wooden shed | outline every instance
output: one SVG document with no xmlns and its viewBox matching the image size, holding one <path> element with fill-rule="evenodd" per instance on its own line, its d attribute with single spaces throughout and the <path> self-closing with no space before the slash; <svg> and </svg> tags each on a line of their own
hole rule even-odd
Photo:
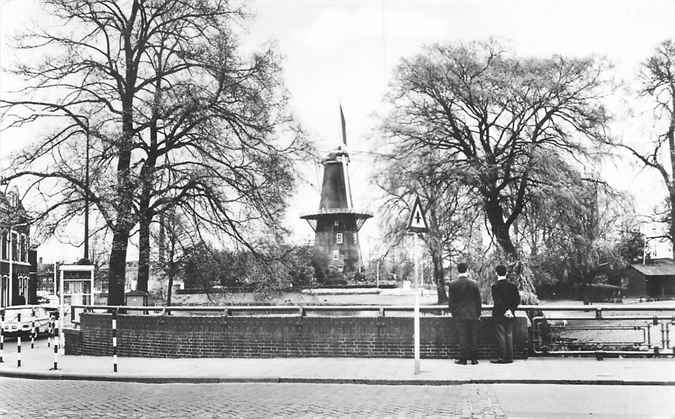
<svg viewBox="0 0 675 419">
<path fill-rule="evenodd" d="M 647 264 L 632 264 L 626 272 L 626 276 L 628 281 L 625 295 L 635 297 L 644 297 L 661 299 L 675 297 L 675 263 L 671 260 L 657 260 Z"/>
</svg>

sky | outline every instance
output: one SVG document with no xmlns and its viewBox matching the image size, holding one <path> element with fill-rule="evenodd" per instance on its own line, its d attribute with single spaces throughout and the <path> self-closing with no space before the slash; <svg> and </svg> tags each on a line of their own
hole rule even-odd
<svg viewBox="0 0 675 419">
<path fill-rule="evenodd" d="M 377 190 L 370 180 L 374 169 L 372 151 L 376 151 L 377 128 L 383 107 L 383 98 L 397 62 L 420 52 L 423 45 L 496 38 L 508 44 L 518 55 L 548 57 L 555 54 L 574 56 L 598 55 L 607 57 L 614 65 L 614 75 L 620 79 L 634 79 L 641 63 L 662 40 L 675 37 L 675 1 L 567 0 L 474 1 L 440 0 L 254 0 L 246 3 L 255 16 L 242 36 L 244 51 L 251 51 L 273 44 L 282 55 L 283 74 L 290 97 L 291 110 L 322 154 L 337 146 L 340 140 L 339 104 L 344 107 L 351 158 L 350 172 L 355 206 L 375 212 L 375 218 L 367 222 L 360 233 L 364 256 L 376 256 L 379 233 L 377 218 Z M 620 155 L 595 169 L 616 187 L 634 195 L 638 213 L 648 213 L 661 201 L 663 185 L 655 173 L 642 169 L 635 161 Z M 14 54 L 10 46 L 12 36 L 32 26 L 52 24 L 51 18 L 42 14 L 38 0 L 2 0 L 0 4 L 0 66 L 7 68 L 14 63 Z M 291 199 L 286 224 L 292 230 L 291 241 L 302 242 L 312 238 L 313 232 L 298 216 L 318 208 L 321 169 L 308 164 L 302 170 L 310 184 L 304 185 Z M 617 134 L 632 144 L 652 132 L 653 122 L 648 117 L 621 121 L 615 127 Z M 28 129 L 19 132 L 0 133 L 0 167 L 13 150 L 23 147 L 40 130 Z M 77 257 L 81 250 L 52 241 L 38 249 L 45 259 Z M 0 77 L 0 94 L 15 87 L 16 81 L 4 72 Z"/>
</svg>

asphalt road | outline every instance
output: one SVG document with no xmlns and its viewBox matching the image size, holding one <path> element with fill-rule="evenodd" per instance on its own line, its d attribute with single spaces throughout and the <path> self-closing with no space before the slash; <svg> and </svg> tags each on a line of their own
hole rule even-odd
<svg viewBox="0 0 675 419">
<path fill-rule="evenodd" d="M 63 417 L 190 418 L 240 417 L 253 418 L 286 417 L 400 417 L 489 418 L 520 417 L 573 418 L 578 417 L 671 418 L 675 409 L 675 387 L 515 385 L 401 386 L 326 384 L 146 384 L 79 381 L 48 381 L 0 378 L 0 417 L 17 418 Z"/>
</svg>

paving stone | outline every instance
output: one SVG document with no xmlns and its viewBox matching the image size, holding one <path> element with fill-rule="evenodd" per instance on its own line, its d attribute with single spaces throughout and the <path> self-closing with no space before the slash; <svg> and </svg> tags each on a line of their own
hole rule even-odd
<svg viewBox="0 0 675 419">
<path fill-rule="evenodd" d="M 209 418 L 232 417 L 261 418 L 455 418 L 504 418 L 494 393 L 488 386 L 472 385 L 444 386 L 389 386 L 329 384 L 149 384 L 79 381 L 35 380 L 6 378 L 0 378 L 0 418 L 107 418 L 111 417 L 130 418 Z"/>
</svg>

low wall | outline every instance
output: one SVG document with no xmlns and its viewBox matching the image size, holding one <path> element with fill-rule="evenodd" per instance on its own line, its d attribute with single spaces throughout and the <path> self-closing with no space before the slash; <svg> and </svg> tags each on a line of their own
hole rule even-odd
<svg viewBox="0 0 675 419">
<path fill-rule="evenodd" d="M 119 315 L 117 324 L 118 352 L 119 356 L 140 357 L 377 357 L 413 358 L 413 319 L 401 317 L 300 317 L 278 316 L 264 317 L 246 316 L 210 317 Z M 111 315 L 107 314 L 83 313 L 80 318 L 80 329 L 66 333 L 66 354 L 82 355 L 112 355 Z M 455 358 L 458 352 L 454 323 L 451 317 L 421 317 L 421 358 Z M 491 318 L 483 318 L 480 325 L 479 358 L 497 357 L 494 327 Z M 528 352 L 527 319 L 517 318 L 514 336 L 514 356 L 526 359 Z"/>
</svg>

